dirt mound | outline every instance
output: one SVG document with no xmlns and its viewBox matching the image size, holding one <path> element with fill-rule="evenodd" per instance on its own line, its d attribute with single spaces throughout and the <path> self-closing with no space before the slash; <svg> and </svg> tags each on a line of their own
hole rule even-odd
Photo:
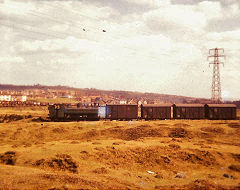
<svg viewBox="0 0 240 190">
<path fill-rule="evenodd" d="M 196 190 L 200 190 L 217 189 L 221 190 L 226 189 L 239 189 L 237 186 L 237 188 L 234 186 L 226 186 L 217 184 L 207 180 L 201 179 L 197 179 L 187 184 L 183 185 L 179 185 L 163 186 L 155 186 L 155 189 L 179 189 Z"/>
<path fill-rule="evenodd" d="M 129 141 L 130 140 L 136 140 L 140 138 L 149 137 L 161 137 L 162 135 L 160 132 L 160 130 L 147 125 L 142 125 L 131 128 L 126 128 L 128 129 L 116 127 L 109 129 L 109 131 L 112 135 L 113 137 L 118 138 L 120 139 Z"/>
<path fill-rule="evenodd" d="M 53 131 L 51 132 L 58 133 L 62 133 L 67 132 L 62 128 L 55 128 L 51 130 Z"/>
<path fill-rule="evenodd" d="M 175 165 L 179 165 L 181 167 L 182 163 L 189 164 L 198 164 L 204 166 L 211 166 L 218 165 L 216 158 L 213 154 L 207 151 L 193 150 L 184 151 L 181 149 L 175 150 L 169 147 L 153 146 L 149 147 L 144 148 L 140 147 L 134 148 L 130 148 L 126 150 L 123 150 L 115 148 L 110 148 L 100 151 L 96 153 L 98 159 L 105 162 L 105 164 L 109 165 L 114 168 L 132 168 L 130 167 L 139 168 L 155 168 L 162 169 L 171 168 Z"/>
<path fill-rule="evenodd" d="M 2 163 L 8 165 L 15 165 L 16 161 L 16 152 L 12 151 L 9 151 L 2 154 L 0 154 L 0 163 Z"/>
<path fill-rule="evenodd" d="M 232 156 L 235 160 L 240 161 L 240 154 L 232 154 Z"/>
<path fill-rule="evenodd" d="M 240 124 L 236 123 L 230 123 L 229 122 L 228 127 L 233 128 L 240 128 Z"/>
<path fill-rule="evenodd" d="M 189 127 L 190 125 L 189 124 L 181 123 L 177 123 L 172 126 L 179 127 Z"/>
<path fill-rule="evenodd" d="M 115 149 L 110 149 L 100 151 L 96 154 L 98 159 L 105 162 L 105 163 L 111 167 L 116 168 L 132 168 L 130 167 L 139 168 L 150 168 L 155 167 L 162 168 L 166 168 L 169 164 L 172 165 L 172 162 L 169 156 L 163 154 L 162 149 L 161 147 L 157 147 L 141 148 L 141 147 L 124 150 L 113 148 Z"/>
<path fill-rule="evenodd" d="M 0 116 L 0 123 L 8 122 L 7 123 L 14 121 L 18 121 L 24 119 L 26 118 L 24 117 L 28 118 L 28 116 L 16 115 L 17 114 L 13 114 L 9 115 L 4 115 Z"/>
<path fill-rule="evenodd" d="M 106 183 L 102 182 L 99 182 L 99 180 L 95 180 L 91 178 L 86 178 L 86 179 L 77 175 L 62 174 L 56 173 L 58 174 L 47 173 L 45 174 L 39 174 L 37 177 L 40 179 L 46 179 L 46 180 L 51 182 L 49 187 L 44 186 L 44 188 L 38 186 L 32 189 L 46 189 L 59 190 L 78 189 L 123 189 L 122 186 L 117 185 L 119 184 L 114 184 L 113 186 L 107 181 Z M 57 185 L 56 183 L 57 181 Z"/>
<path fill-rule="evenodd" d="M 194 136 L 199 138 L 202 139 L 209 139 L 214 137 L 214 134 L 213 133 L 205 132 L 198 131 L 194 133 Z"/>
<path fill-rule="evenodd" d="M 212 165 L 216 165 L 217 163 L 216 159 L 214 155 L 207 151 L 205 151 L 195 150 L 194 153 L 187 152 L 183 151 L 174 153 L 170 155 L 170 158 L 173 158 L 177 160 L 181 160 L 185 162 L 188 162 L 194 164 L 200 164 L 206 166 Z"/>
<path fill-rule="evenodd" d="M 238 172 L 240 172 L 240 165 L 230 165 L 228 168 L 231 170 Z"/>
<path fill-rule="evenodd" d="M 213 133 L 224 134 L 225 132 L 223 128 L 217 127 L 213 127 L 209 126 L 211 127 L 203 127 L 202 126 L 201 131 Z"/>
<path fill-rule="evenodd" d="M 167 135 L 170 137 L 179 138 L 183 138 L 187 137 L 189 133 L 188 132 L 188 131 L 182 128 L 175 128 L 171 129 L 170 133 Z"/>
<path fill-rule="evenodd" d="M 206 180 L 200 180 L 198 179 L 194 181 L 187 185 L 184 185 L 184 188 L 187 188 L 196 190 L 200 189 L 198 190 L 203 189 L 219 189 L 215 187 L 218 187 L 214 185 L 210 182 Z"/>
<path fill-rule="evenodd" d="M 37 122 L 49 122 L 51 120 L 41 117 L 36 117 L 38 118 L 33 118 L 32 121 Z"/>
<path fill-rule="evenodd" d="M 100 131 L 96 130 L 97 129 L 93 129 L 83 134 L 83 139 L 92 139 L 99 136 L 100 135 L 101 135 Z"/>
<path fill-rule="evenodd" d="M 95 139 L 100 136 L 104 137 L 104 136 L 108 137 L 115 138 L 128 141 L 133 140 L 135 140 L 146 137 L 162 137 L 162 134 L 161 134 L 159 129 L 153 127 L 148 125 L 141 125 L 136 127 L 128 128 L 118 126 L 103 130 L 97 130 L 93 129 L 83 134 L 82 138 L 85 139 Z"/>
<path fill-rule="evenodd" d="M 167 126 L 168 126 L 168 124 L 164 124 L 154 123 L 154 125 L 162 127 Z"/>
<path fill-rule="evenodd" d="M 93 169 L 93 173 L 100 174 L 107 174 L 108 172 L 108 170 L 103 167 L 99 168 L 98 168 L 94 170 Z"/>
<path fill-rule="evenodd" d="M 177 144 L 169 144 L 168 146 L 173 149 L 176 150 L 178 150 L 182 147 Z"/>
<path fill-rule="evenodd" d="M 52 158 L 46 160 L 44 159 L 37 160 L 33 165 L 37 166 L 53 168 L 54 169 L 65 171 L 69 171 L 73 173 L 77 173 L 78 172 L 77 170 L 78 166 L 76 162 L 74 161 L 70 155 L 64 154 L 59 154 Z"/>
</svg>

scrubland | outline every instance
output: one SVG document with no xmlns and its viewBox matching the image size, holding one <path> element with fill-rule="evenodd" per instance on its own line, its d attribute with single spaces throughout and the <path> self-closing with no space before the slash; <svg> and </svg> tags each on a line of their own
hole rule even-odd
<svg viewBox="0 0 240 190">
<path fill-rule="evenodd" d="M 0 189 L 118 189 L 240 189 L 240 120 L 223 121 L 193 120 L 126 121 L 122 121 L 70 122 L 51 122 L 47 120 L 47 107 L 34 107 L 30 108 L 0 108 Z"/>
</svg>

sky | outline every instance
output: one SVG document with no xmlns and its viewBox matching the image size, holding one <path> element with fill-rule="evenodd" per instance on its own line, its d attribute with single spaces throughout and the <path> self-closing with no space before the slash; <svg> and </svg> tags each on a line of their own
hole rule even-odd
<svg viewBox="0 0 240 190">
<path fill-rule="evenodd" d="M 30 85 L 34 84 L 51 85 L 63 85 L 81 88 L 95 88 L 109 90 L 121 90 L 169 94 L 207 98 L 211 98 L 212 69 L 207 58 L 210 48 L 224 48 L 226 57 L 225 64 L 220 66 L 222 91 L 222 99 L 240 99 L 240 16 L 240 0 L 234 0 L 120 0 L 57 0 L 0 0 L 0 34 L 1 38 L 0 49 L 0 84 Z"/>
</svg>

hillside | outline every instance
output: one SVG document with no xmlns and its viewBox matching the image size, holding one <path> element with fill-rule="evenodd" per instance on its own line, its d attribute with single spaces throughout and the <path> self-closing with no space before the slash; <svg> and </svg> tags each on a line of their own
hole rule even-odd
<svg viewBox="0 0 240 190">
<path fill-rule="evenodd" d="M 82 96 L 103 96 L 112 97 L 120 99 L 132 99 L 137 100 L 144 99 L 149 100 L 149 102 L 156 100 L 160 102 L 184 103 L 189 102 L 205 102 L 209 100 L 205 99 L 202 99 L 191 97 L 164 94 L 154 93 L 145 93 L 128 91 L 108 90 L 103 90 L 90 88 L 76 88 L 65 86 L 54 86 L 34 85 L 16 85 L 0 84 L 0 90 L 21 91 L 28 90 L 32 90 L 36 89 L 45 91 L 50 90 L 72 91 L 74 91 Z"/>
</svg>

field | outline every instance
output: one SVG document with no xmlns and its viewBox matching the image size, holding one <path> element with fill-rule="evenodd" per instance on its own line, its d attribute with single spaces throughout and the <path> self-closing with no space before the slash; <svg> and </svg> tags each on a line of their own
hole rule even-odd
<svg viewBox="0 0 240 190">
<path fill-rule="evenodd" d="M 136 121 L 108 121 L 86 122 L 47 122 L 47 107 L 30 107 L 28 108 L 0 108 L 0 189 L 121 189 L 227 189 L 240 189 L 240 120 L 229 121 L 189 120 Z"/>
<path fill-rule="evenodd" d="M 70 103 L 75 104 L 79 103 L 79 101 L 71 99 L 72 98 L 29 98 L 28 101 L 31 101 L 44 103 L 57 104 L 64 103 L 69 104 L 67 103 L 72 104 Z"/>
</svg>

